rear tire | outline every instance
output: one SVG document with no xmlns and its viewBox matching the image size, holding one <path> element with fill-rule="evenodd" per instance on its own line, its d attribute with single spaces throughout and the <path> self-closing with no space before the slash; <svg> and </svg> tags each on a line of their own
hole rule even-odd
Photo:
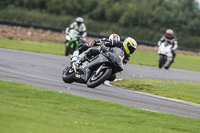
<svg viewBox="0 0 200 133">
<path fill-rule="evenodd" d="M 97 76 L 95 73 L 95 71 L 88 80 L 87 82 L 87 86 L 91 88 L 94 88 L 98 86 L 106 80 L 107 80 L 109 76 L 110 76 L 112 72 L 111 69 L 102 69 Z"/>
<path fill-rule="evenodd" d="M 64 69 L 62 78 L 65 83 L 73 83 L 74 81 L 75 73 L 72 67 L 68 67 Z"/>
</svg>

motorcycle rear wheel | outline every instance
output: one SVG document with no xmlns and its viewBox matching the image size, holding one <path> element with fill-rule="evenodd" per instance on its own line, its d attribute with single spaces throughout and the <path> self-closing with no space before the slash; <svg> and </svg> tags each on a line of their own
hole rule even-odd
<svg viewBox="0 0 200 133">
<path fill-rule="evenodd" d="M 111 69 L 103 69 L 96 75 L 95 71 L 88 80 L 87 82 L 87 86 L 91 88 L 94 88 L 98 86 L 106 80 L 107 80 L 109 76 L 110 76 L 112 72 Z"/>
<path fill-rule="evenodd" d="M 68 67 L 63 71 L 63 75 L 62 78 L 65 83 L 73 83 L 74 81 L 75 73 L 73 69 L 71 68 L 73 67 Z"/>
</svg>

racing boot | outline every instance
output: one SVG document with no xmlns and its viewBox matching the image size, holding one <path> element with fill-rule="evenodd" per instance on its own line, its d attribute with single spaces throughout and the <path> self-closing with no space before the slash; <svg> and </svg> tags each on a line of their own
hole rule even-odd
<svg viewBox="0 0 200 133">
<path fill-rule="evenodd" d="M 106 80 L 113 81 L 116 79 L 116 74 L 115 74 L 111 76 Z"/>
<path fill-rule="evenodd" d="M 165 67 L 165 69 L 169 69 L 169 68 L 173 62 L 173 59 L 172 59 L 168 66 Z"/>
</svg>

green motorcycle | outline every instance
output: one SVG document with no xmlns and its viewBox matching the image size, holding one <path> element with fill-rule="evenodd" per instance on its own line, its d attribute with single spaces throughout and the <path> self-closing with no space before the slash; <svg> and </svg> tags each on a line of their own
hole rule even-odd
<svg viewBox="0 0 200 133">
<path fill-rule="evenodd" d="M 73 29 L 72 29 L 68 32 L 70 33 L 65 33 L 66 37 L 65 46 L 65 55 L 67 56 L 71 54 L 73 54 L 73 52 L 79 48 L 80 40 L 80 34 L 77 30 Z"/>
</svg>

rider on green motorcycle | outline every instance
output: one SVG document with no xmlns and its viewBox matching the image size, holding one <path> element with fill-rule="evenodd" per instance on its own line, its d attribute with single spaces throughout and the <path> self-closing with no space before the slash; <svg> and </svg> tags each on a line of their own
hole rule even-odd
<svg viewBox="0 0 200 133">
<path fill-rule="evenodd" d="M 77 20 L 70 25 L 70 26 L 66 28 L 65 32 L 68 33 L 71 29 L 75 29 L 75 30 L 79 31 L 79 32 L 81 36 L 80 40 L 85 43 L 86 41 L 86 35 L 87 35 L 86 31 L 86 27 L 84 23 L 84 19 L 81 17 L 79 17 L 75 19 Z"/>
</svg>

